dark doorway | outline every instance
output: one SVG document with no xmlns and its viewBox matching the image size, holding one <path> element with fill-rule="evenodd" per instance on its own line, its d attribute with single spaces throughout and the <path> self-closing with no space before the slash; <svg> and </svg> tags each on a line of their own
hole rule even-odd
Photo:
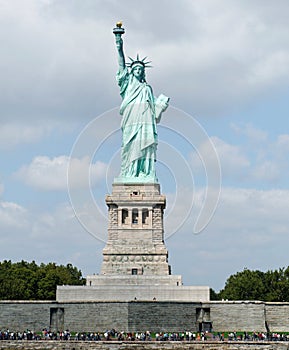
<svg viewBox="0 0 289 350">
<path fill-rule="evenodd" d="M 50 308 L 50 330 L 56 332 L 62 330 L 63 332 L 64 328 L 64 308 Z"/>
</svg>

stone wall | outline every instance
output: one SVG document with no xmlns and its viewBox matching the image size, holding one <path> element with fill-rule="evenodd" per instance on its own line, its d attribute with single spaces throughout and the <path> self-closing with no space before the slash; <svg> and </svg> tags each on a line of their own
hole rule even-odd
<svg viewBox="0 0 289 350">
<path fill-rule="evenodd" d="M 6 329 L 23 331 L 28 328 L 34 331 L 40 331 L 51 326 L 52 330 L 70 329 L 72 331 L 103 331 L 114 328 L 121 331 L 144 331 L 149 330 L 154 332 L 167 331 L 176 332 L 189 330 L 198 332 L 201 322 L 212 322 L 214 332 L 233 331 L 266 331 L 266 325 L 271 332 L 278 332 L 289 331 L 289 303 L 267 303 L 255 301 L 224 301 L 213 301 L 204 303 L 155 301 L 147 302 L 137 300 L 128 302 L 62 302 L 48 301 L 42 302 L 0 301 L 0 329 Z"/>
<path fill-rule="evenodd" d="M 227 301 L 223 302 L 219 301 L 212 301 L 203 305 L 203 308 L 207 307 L 210 308 L 210 317 L 213 322 L 213 327 L 214 331 L 221 331 L 230 330 L 235 331 L 261 331 L 265 332 L 268 330 L 271 332 L 289 332 L 289 303 L 272 302 L 252 301 Z"/>
<path fill-rule="evenodd" d="M 59 307 L 64 309 L 64 328 L 76 331 L 93 331 L 91 330 L 103 331 L 114 328 L 118 330 L 127 332 L 132 331 L 144 331 L 149 330 L 157 332 L 165 331 L 169 330 L 173 332 L 183 331 L 185 329 L 197 330 L 196 319 L 196 308 L 200 304 L 188 303 L 164 302 L 139 302 L 127 302 L 69 303 L 59 303 Z"/>
<path fill-rule="evenodd" d="M 41 330 L 44 328 L 49 327 L 50 323 L 50 309 L 57 305 L 56 302 L 49 302 L 13 301 L 0 301 L 0 329 L 7 329 L 20 330 L 22 331 L 26 329 L 35 330 Z"/>
<path fill-rule="evenodd" d="M 69 303 L 59 304 L 59 307 L 63 307 L 65 311 L 64 314 L 64 328 L 74 331 L 104 331 L 112 328 L 123 331 L 128 331 L 128 307 L 127 303 L 117 302 L 100 302 L 96 303 L 92 302 L 91 303 L 87 302 L 83 303 L 79 302 L 80 303 Z"/>
<path fill-rule="evenodd" d="M 136 331 L 155 330 L 159 332 L 164 332 L 169 330 L 173 332 L 188 330 L 193 330 L 197 331 L 196 316 L 196 308 L 201 306 L 199 303 L 165 302 L 144 302 L 140 303 L 136 302 L 132 302 L 128 304 L 128 328 Z"/>
<path fill-rule="evenodd" d="M 71 302 L 67 303 L 45 302 L 0 302 L 0 329 L 23 330 L 27 328 L 36 331 L 51 327 L 52 330 L 59 330 L 68 329 L 72 331 L 103 331 L 114 328 L 120 331 L 144 331 L 149 330 L 157 332 L 169 330 L 177 332 L 186 329 L 197 330 L 196 319 L 196 307 L 201 305 L 197 303 L 173 302 L 132 302 Z"/>
<path fill-rule="evenodd" d="M 121 285 L 99 284 L 101 285 L 83 286 L 57 286 L 56 299 L 59 302 L 87 302 L 98 301 L 96 302 L 114 301 L 129 302 L 133 300 L 144 301 L 168 301 L 179 302 L 204 301 L 209 301 L 209 287 L 203 286 L 163 285 Z M 173 277 L 172 282 L 176 279 Z"/>
<path fill-rule="evenodd" d="M 265 309 L 267 325 L 269 329 L 271 332 L 276 331 L 276 332 L 289 331 L 289 303 L 266 303 L 266 309 Z"/>
<path fill-rule="evenodd" d="M 220 332 L 228 330 L 235 331 L 266 331 L 265 324 L 265 303 L 256 301 L 251 302 L 243 301 L 230 301 L 222 302 L 216 301 L 218 302 L 211 302 L 202 306 L 205 307 L 210 308 L 210 317 L 213 323 L 213 331 Z"/>
</svg>

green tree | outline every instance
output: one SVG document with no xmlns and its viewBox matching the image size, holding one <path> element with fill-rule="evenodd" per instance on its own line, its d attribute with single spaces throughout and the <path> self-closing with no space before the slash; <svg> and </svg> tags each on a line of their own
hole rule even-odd
<svg viewBox="0 0 289 350">
<path fill-rule="evenodd" d="M 281 268 L 277 270 L 271 270 L 264 272 L 258 270 L 252 271 L 245 269 L 242 271 L 230 276 L 227 280 L 224 287 L 214 298 L 234 300 L 261 300 L 266 301 L 289 302 L 289 267 L 285 268 Z"/>
<path fill-rule="evenodd" d="M 14 263 L 10 261 L 5 260 L 0 263 L 0 299 L 5 300 L 55 300 L 56 296 L 56 289 L 57 285 L 81 285 L 85 284 L 85 280 L 82 276 L 82 272 L 70 264 L 57 266 L 55 263 L 41 264 L 38 266 L 33 260 L 31 263 L 23 261 Z"/>
<path fill-rule="evenodd" d="M 258 270 L 252 271 L 245 269 L 242 271 L 230 276 L 227 280 L 224 289 L 220 291 L 219 295 L 221 299 L 238 300 L 264 300 L 266 288 L 264 284 L 264 273 Z"/>
<path fill-rule="evenodd" d="M 210 300 L 219 300 L 220 298 L 219 293 L 217 293 L 214 289 L 210 288 Z"/>
<path fill-rule="evenodd" d="M 266 273 L 266 277 L 267 295 L 265 301 L 277 301 L 281 302 L 285 301 L 289 301 L 289 267 L 285 268 L 282 268 L 278 270 L 272 271 L 267 271 Z"/>
</svg>

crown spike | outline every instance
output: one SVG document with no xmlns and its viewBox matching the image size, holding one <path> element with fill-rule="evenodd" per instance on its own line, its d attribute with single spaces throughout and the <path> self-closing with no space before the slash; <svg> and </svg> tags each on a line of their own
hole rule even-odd
<svg viewBox="0 0 289 350">
<path fill-rule="evenodd" d="M 129 58 L 131 62 L 130 63 L 126 63 L 127 66 L 131 68 L 135 65 L 137 64 L 141 65 L 145 68 L 149 68 L 153 66 L 148 65 L 153 61 L 144 61 L 148 58 L 147 57 L 146 55 L 143 59 L 140 59 L 139 55 L 137 52 L 136 59 L 134 59 L 129 56 L 127 57 Z"/>
</svg>

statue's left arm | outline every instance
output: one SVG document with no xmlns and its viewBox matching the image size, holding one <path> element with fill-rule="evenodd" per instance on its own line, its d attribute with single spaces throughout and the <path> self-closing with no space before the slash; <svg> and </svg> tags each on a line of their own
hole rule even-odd
<svg viewBox="0 0 289 350">
<path fill-rule="evenodd" d="M 162 94 L 155 100 L 155 115 L 156 123 L 159 123 L 161 119 L 162 113 L 168 108 L 169 102 L 169 97 L 166 96 Z"/>
</svg>

